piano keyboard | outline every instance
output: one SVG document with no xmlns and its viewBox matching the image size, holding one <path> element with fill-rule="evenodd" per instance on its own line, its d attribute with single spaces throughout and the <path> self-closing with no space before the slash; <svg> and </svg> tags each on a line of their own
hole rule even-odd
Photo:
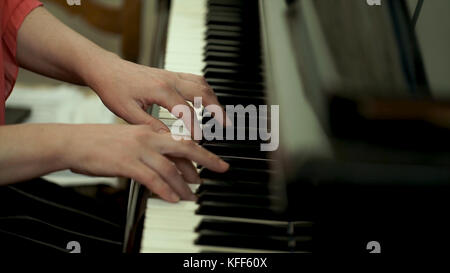
<svg viewBox="0 0 450 273">
<path fill-rule="evenodd" d="M 230 164 L 230 170 L 224 174 L 218 174 L 199 168 L 203 184 L 190 186 L 199 196 L 198 202 L 184 201 L 173 204 L 154 198 L 148 199 L 141 244 L 141 252 L 308 252 L 312 250 L 312 225 L 309 218 L 295 219 L 274 210 L 272 206 L 274 200 L 269 179 L 272 174 L 270 167 L 273 163 L 268 152 L 260 152 L 260 141 L 224 141 L 214 140 L 201 143 L 203 147 L 217 154 Z M 165 69 L 180 72 L 202 74 L 215 91 L 222 105 L 253 104 L 265 104 L 263 66 L 260 40 L 258 0 L 172 0 L 165 64 Z M 167 109 L 161 108 L 158 116 L 176 134 L 188 134 L 185 129 L 171 127 L 175 119 Z M 198 109 L 197 114 L 200 120 L 202 111 Z"/>
</svg>

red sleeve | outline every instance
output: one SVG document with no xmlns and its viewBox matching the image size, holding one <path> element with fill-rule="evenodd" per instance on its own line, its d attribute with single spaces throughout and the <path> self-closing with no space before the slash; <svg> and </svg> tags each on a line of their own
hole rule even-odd
<svg viewBox="0 0 450 273">
<path fill-rule="evenodd" d="M 1 53 L 0 60 L 0 125 L 4 123 L 4 103 L 11 92 L 16 80 L 18 72 L 18 64 L 16 60 L 17 34 L 20 27 L 26 16 L 35 8 L 42 5 L 42 3 L 36 0 L 0 0 L 0 33 L 1 37 L 0 46 L 0 51 Z"/>
<path fill-rule="evenodd" d="M 35 8 L 43 4 L 36 0 L 4 0 L 4 10 L 2 10 L 2 20 L 3 34 L 2 41 L 4 46 L 3 51 L 3 61 L 6 89 L 6 97 L 8 97 L 16 81 L 18 70 L 18 65 L 16 60 L 17 34 L 19 29 L 26 16 Z"/>
</svg>

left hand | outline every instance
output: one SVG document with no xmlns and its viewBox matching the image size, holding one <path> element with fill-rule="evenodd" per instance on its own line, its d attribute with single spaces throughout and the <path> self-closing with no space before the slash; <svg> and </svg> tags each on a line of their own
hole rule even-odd
<svg viewBox="0 0 450 273">
<path fill-rule="evenodd" d="M 195 97 L 202 97 L 203 106 L 213 105 L 220 105 L 217 98 L 212 89 L 207 83 L 205 79 L 201 76 L 185 73 L 177 73 L 145 66 L 126 61 L 116 57 L 112 57 L 103 68 L 104 69 L 90 86 L 94 89 L 106 106 L 117 115 L 132 124 L 146 124 L 151 126 L 155 132 L 167 132 L 170 130 L 161 122 L 144 111 L 153 104 L 157 104 L 171 111 L 176 105 L 184 105 L 189 106 L 185 101 L 193 101 Z M 191 113 L 191 117 L 180 117 L 192 134 L 192 126 L 199 126 L 193 109 L 190 107 Z M 218 122 L 224 124 L 222 120 Z"/>
</svg>

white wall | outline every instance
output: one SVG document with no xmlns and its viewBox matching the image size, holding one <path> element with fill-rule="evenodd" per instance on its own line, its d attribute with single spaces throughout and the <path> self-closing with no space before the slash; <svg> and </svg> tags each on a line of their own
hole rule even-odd
<svg viewBox="0 0 450 273">
<path fill-rule="evenodd" d="M 432 89 L 436 97 L 441 97 L 450 98 L 450 0 L 425 0 L 416 30 L 424 59 L 425 65 Z M 411 10 L 415 7 L 417 0 L 408 0 Z"/>
</svg>

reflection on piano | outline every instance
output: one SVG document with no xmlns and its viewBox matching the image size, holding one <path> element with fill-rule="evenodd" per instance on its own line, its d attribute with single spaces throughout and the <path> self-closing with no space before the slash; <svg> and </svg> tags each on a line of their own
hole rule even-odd
<svg viewBox="0 0 450 273">
<path fill-rule="evenodd" d="M 203 183 L 192 187 L 199 197 L 197 202 L 183 201 L 173 205 L 149 196 L 148 192 L 136 183 L 131 186 L 126 235 L 126 252 L 311 252 L 323 247 L 328 251 L 348 250 L 354 247 L 353 251 L 366 251 L 364 242 L 380 240 L 374 227 L 386 232 L 384 221 L 395 221 L 393 216 L 380 217 L 379 213 L 388 211 L 395 202 L 414 202 L 427 178 L 432 177 L 440 190 L 450 178 L 450 173 L 435 167 L 412 168 L 405 164 L 404 157 L 391 159 L 392 151 L 369 143 L 355 141 L 333 135 L 345 120 L 333 118 L 336 100 L 336 96 L 351 97 L 364 93 L 369 96 L 386 95 L 401 97 L 427 98 L 429 93 L 420 55 L 403 1 L 383 1 L 383 6 L 370 6 L 359 0 L 346 1 L 204 0 L 174 0 L 161 2 L 161 10 L 169 11 L 167 25 L 163 23 L 161 33 L 167 32 L 167 42 L 162 44 L 165 59 L 161 67 L 170 70 L 204 75 L 223 105 L 280 104 L 280 149 L 275 152 L 260 152 L 260 141 L 204 141 L 200 144 L 230 163 L 230 170 L 224 174 L 213 173 L 198 166 Z M 176 119 L 167 109 L 153 107 L 152 114 L 159 117 L 177 135 L 184 129 L 173 125 Z M 378 206 L 364 199 L 386 197 Z M 391 186 L 393 181 L 398 182 L 406 192 Z M 358 214 L 357 209 L 366 208 L 367 215 Z M 383 165 L 387 156 L 391 160 L 389 168 Z M 197 109 L 198 118 L 202 119 L 203 109 Z M 411 181 L 420 187 L 410 187 Z M 405 192 L 408 198 L 398 198 Z M 358 228 L 366 232 L 361 237 Z M 388 169 L 386 176 L 379 174 Z"/>
</svg>

